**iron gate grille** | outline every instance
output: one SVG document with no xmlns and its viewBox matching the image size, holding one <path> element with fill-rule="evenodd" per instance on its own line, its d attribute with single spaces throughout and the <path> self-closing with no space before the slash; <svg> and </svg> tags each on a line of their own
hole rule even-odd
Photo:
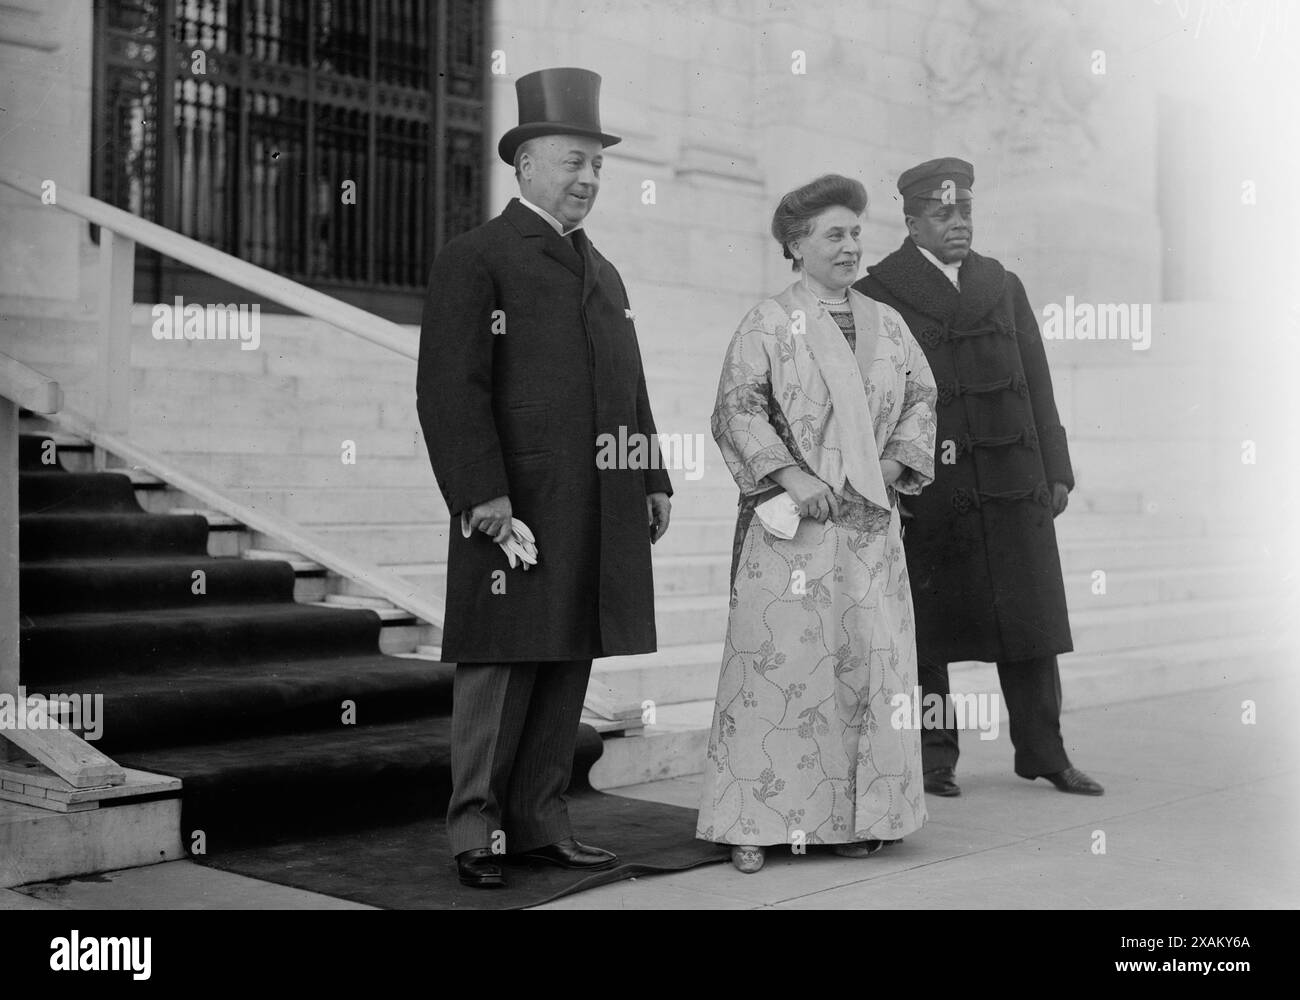
<svg viewBox="0 0 1300 1000">
<path fill-rule="evenodd" d="M 275 272 L 403 322 L 416 321 L 432 256 L 446 240 L 481 223 L 485 210 L 485 3 L 466 0 L 96 0 L 93 194 L 108 202 Z M 140 247 L 136 299 L 149 301 L 231 295 L 231 286 Z M 355 204 L 344 203 L 344 184 L 355 183 Z"/>
</svg>

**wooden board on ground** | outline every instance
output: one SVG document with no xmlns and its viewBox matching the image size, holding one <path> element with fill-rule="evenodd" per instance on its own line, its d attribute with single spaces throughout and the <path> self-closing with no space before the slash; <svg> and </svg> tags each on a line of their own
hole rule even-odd
<svg viewBox="0 0 1300 1000">
<path fill-rule="evenodd" d="M 123 768 L 111 759 L 98 751 L 71 731 L 59 728 L 22 729 L 6 728 L 0 735 L 0 739 L 7 739 L 31 757 L 43 764 L 75 788 L 87 788 L 105 785 L 120 785 L 126 780 Z"/>
<path fill-rule="evenodd" d="M 607 720 L 584 710 L 581 722 L 590 726 L 602 735 L 639 735 L 643 732 L 644 726 L 639 715 L 634 719 L 628 720 Z"/>
<path fill-rule="evenodd" d="M 89 802 L 71 803 L 56 799 L 52 799 L 47 796 L 15 791 L 7 787 L 0 786 L 0 800 L 11 801 L 63 813 L 80 812 L 92 810 L 99 808 L 99 803 L 94 801 Z"/>
<path fill-rule="evenodd" d="M 611 687 L 593 678 L 589 683 L 584 700 L 584 711 L 605 720 L 624 722 L 635 720 L 637 724 L 641 725 L 642 709 L 641 705 L 620 700 Z"/>
<path fill-rule="evenodd" d="M 125 779 L 122 783 L 84 788 L 74 788 L 39 762 L 30 759 L 0 763 L 0 797 L 6 797 L 6 793 L 15 792 L 26 797 L 14 801 L 27 801 L 31 798 L 43 798 L 50 801 L 35 803 L 53 808 L 48 802 L 57 802 L 70 805 L 100 802 L 116 799 L 168 793 L 179 793 L 182 785 L 181 779 L 124 768 Z"/>
</svg>

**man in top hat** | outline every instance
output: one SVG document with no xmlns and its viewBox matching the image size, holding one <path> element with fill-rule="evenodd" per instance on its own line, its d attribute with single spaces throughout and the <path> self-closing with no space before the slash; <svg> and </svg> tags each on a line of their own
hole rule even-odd
<svg viewBox="0 0 1300 1000">
<path fill-rule="evenodd" d="M 599 192 L 603 148 L 620 140 L 600 129 L 597 73 L 558 67 L 529 74 L 516 81 L 520 124 L 502 136 L 497 151 L 515 170 L 520 192 L 495 219 L 447 243 L 433 264 L 422 322 L 416 403 L 434 474 L 451 515 L 443 657 L 456 664 L 451 744 L 452 793 L 447 818 L 449 838 L 462 883 L 478 887 L 503 885 L 502 854 L 584 870 L 611 867 L 617 856 L 574 840 L 563 794 L 569 783 L 579 723 L 593 657 L 654 652 L 656 646 L 650 545 L 668 530 L 671 484 L 661 468 L 597 468 L 597 437 L 634 441 L 656 435 L 628 296 L 618 272 L 593 246 L 582 226 Z M 515 516 L 533 533 L 538 561 L 526 571 L 507 556 Z"/>
<path fill-rule="evenodd" d="M 1073 650 L 1053 519 L 1064 510 L 1074 483 L 1064 428 L 1060 424 L 1040 330 L 1020 279 L 996 261 L 971 250 L 973 166 L 964 160 L 945 156 L 906 170 L 898 180 L 908 234 L 900 248 L 870 268 L 856 289 L 900 311 L 925 353 L 938 388 L 935 480 L 919 497 L 908 497 L 905 548 L 914 602 L 923 705 L 949 705 L 948 662 L 968 660 L 996 662 L 1009 718 L 1017 774 L 1029 779 L 1045 777 L 1064 792 L 1101 795 L 1103 788 L 1069 763 L 1060 732 L 1061 691 L 1057 655 Z M 924 729 L 922 742 L 926 792 L 947 796 L 961 794 L 954 775 L 959 749 L 951 712 L 944 711 L 941 725 Z"/>
</svg>

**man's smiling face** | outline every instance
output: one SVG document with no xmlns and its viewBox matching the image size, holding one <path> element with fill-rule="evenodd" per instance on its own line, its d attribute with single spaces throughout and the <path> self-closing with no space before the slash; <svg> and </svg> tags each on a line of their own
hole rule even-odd
<svg viewBox="0 0 1300 1000">
<path fill-rule="evenodd" d="M 530 202 L 546 211 L 563 224 L 566 230 L 582 222 L 593 206 L 600 184 L 600 170 L 603 163 L 602 145 L 598 139 L 575 136 L 554 135 L 541 137 L 530 141 L 521 152 L 519 164 L 521 194 Z"/>
<path fill-rule="evenodd" d="M 914 242 L 928 250 L 944 263 L 960 263 L 970 252 L 973 235 L 972 202 L 970 198 L 962 198 L 953 203 L 944 203 L 939 198 L 922 199 L 922 209 L 914 215 L 907 216 L 906 221 L 910 235 Z"/>
</svg>

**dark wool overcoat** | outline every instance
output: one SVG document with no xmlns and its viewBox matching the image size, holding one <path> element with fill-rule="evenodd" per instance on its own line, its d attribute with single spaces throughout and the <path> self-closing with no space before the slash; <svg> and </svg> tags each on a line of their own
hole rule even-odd
<svg viewBox="0 0 1300 1000">
<path fill-rule="evenodd" d="M 923 257 L 910 237 L 855 285 L 859 291 L 900 311 L 926 355 L 938 389 L 935 479 L 918 497 L 906 497 L 906 507 L 915 517 L 907 523 L 904 542 L 915 607 L 919 660 L 925 664 L 970 660 L 1008 662 L 1073 650 L 1051 504 L 1050 483 L 1074 484 L 1065 433 L 1059 419 L 1040 330 L 1020 279 L 995 260 L 971 252 L 959 267 L 960 294 L 939 269 Z"/>
<path fill-rule="evenodd" d="M 448 243 L 433 264 L 423 315 L 417 381 L 417 408 L 435 477 L 451 514 L 443 656 L 449 662 L 550 661 L 653 652 L 656 647 L 647 493 L 672 491 L 665 470 L 597 467 L 598 437 L 655 433 L 635 330 L 621 276 L 579 230 L 572 242 L 514 198 L 500 216 Z M 481 531 L 463 539 L 458 515 L 503 494 L 535 536 L 540 562 L 529 570 L 510 569 L 503 551 Z"/>
</svg>

